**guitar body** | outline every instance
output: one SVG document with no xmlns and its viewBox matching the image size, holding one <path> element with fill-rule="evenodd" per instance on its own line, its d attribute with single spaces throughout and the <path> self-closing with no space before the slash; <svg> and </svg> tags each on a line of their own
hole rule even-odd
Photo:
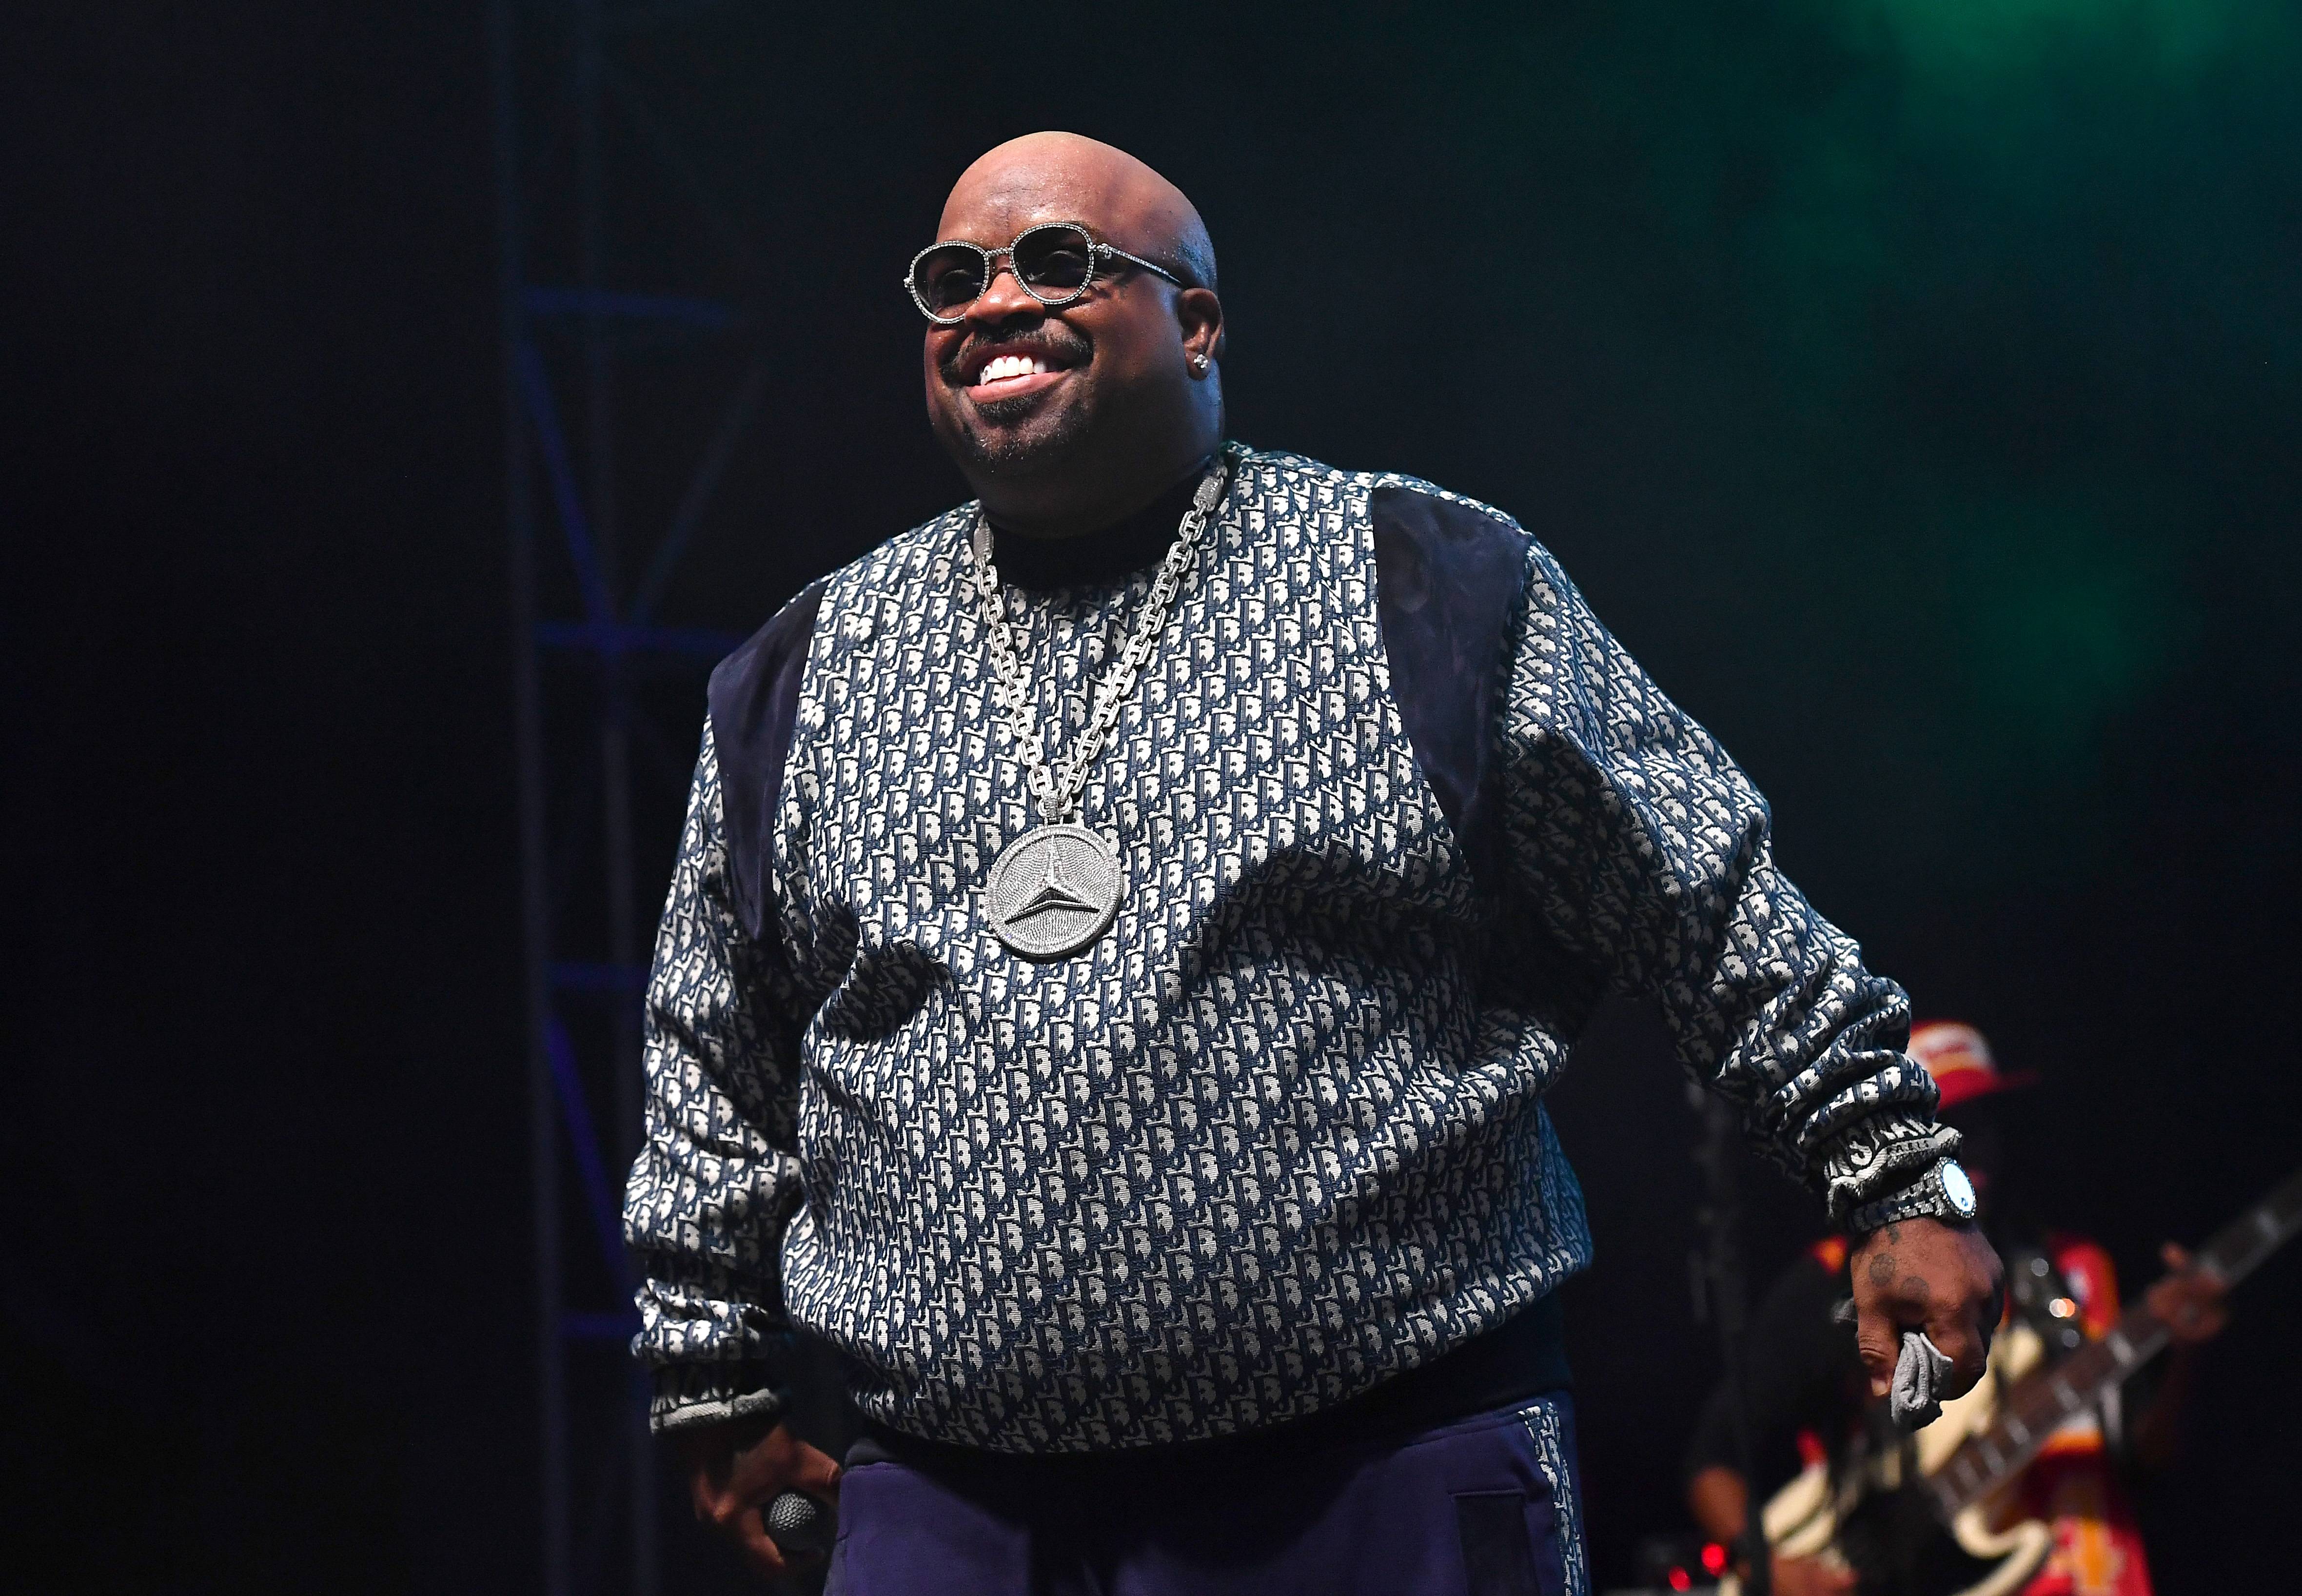
<svg viewBox="0 0 2302 1596">
<path fill-rule="evenodd" d="M 2054 1549 L 2053 1529 L 2042 1520 L 2029 1519 L 1993 1531 L 1981 1508 L 1968 1508 L 1947 1529 L 1940 1524 L 1925 1492 L 1913 1487 L 1863 1491 L 1843 1504 L 1824 1466 L 1816 1463 L 1782 1488 L 1763 1509 L 1762 1521 L 1769 1544 L 1780 1557 L 1814 1558 L 1854 1571 L 1863 1596 L 2012 1596 L 2036 1576 Z M 1740 1583 L 1731 1575 L 1720 1585 L 1721 1596 L 1741 1596 Z"/>
<path fill-rule="evenodd" d="M 2036 1518 L 2019 1521 L 2003 1532 L 1991 1531 L 1980 1508 L 1968 1509 L 1946 1530 L 1936 1516 L 1930 1497 L 1916 1488 L 1866 1495 L 1838 1525 L 1836 1543 L 1838 1556 L 1857 1574 L 1862 1596 L 2013 1596 L 2037 1574 L 2053 1550 L 2054 1534 L 2050 1525 Z"/>
</svg>

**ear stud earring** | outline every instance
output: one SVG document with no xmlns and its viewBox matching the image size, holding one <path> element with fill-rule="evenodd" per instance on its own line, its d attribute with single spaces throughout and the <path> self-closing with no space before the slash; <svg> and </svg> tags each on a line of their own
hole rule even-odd
<svg viewBox="0 0 2302 1596">
<path fill-rule="evenodd" d="M 1209 358 L 1204 355 L 1196 355 L 1191 361 L 1194 371 L 1203 374 L 1208 370 L 1210 364 Z"/>
</svg>

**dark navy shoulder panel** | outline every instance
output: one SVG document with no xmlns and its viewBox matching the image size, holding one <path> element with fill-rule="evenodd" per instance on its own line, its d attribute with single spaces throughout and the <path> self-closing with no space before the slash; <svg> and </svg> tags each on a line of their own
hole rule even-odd
<svg viewBox="0 0 2302 1596">
<path fill-rule="evenodd" d="M 1466 849 L 1474 877 L 1496 882 L 1495 852 L 1500 845 L 1499 800 L 1487 793 L 1507 627 L 1518 605 L 1525 579 L 1527 535 L 1503 519 L 1472 505 L 1394 483 L 1372 490 L 1368 503 L 1377 573 L 1377 609 L 1394 695 L 1415 757 Z"/>
<path fill-rule="evenodd" d="M 826 584 L 819 580 L 793 599 L 771 620 L 715 668 L 708 688 L 708 706 L 721 784 L 731 895 L 738 922 L 747 937 L 769 947 L 777 945 L 769 934 L 773 827 L 807 659 Z"/>
</svg>

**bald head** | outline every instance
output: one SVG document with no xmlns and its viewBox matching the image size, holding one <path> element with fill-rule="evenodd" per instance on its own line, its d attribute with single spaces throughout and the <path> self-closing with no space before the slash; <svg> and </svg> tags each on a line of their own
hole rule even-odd
<svg viewBox="0 0 2302 1596">
<path fill-rule="evenodd" d="M 1071 132 L 1042 131 L 1009 140 L 981 155 L 962 174 L 946 202 L 938 237 L 961 237 L 951 230 L 956 220 L 994 215 L 1014 219 L 1014 226 L 993 242 L 1002 242 L 1035 221 L 1084 220 L 1099 226 L 1110 241 L 1174 270 L 1190 285 L 1217 289 L 1214 252 L 1199 213 L 1180 189 L 1141 160 L 1113 147 Z"/>
<path fill-rule="evenodd" d="M 1154 500 L 1207 458 L 1222 439 L 1222 312 L 1214 289 L 1215 258 L 1199 213 L 1174 185 L 1133 155 L 1077 134 L 1043 131 L 996 147 L 962 173 L 945 206 L 937 238 L 1001 252 L 1027 230 L 1054 223 L 1078 223 L 1104 248 L 1074 264 L 1077 292 L 1036 297 L 1017 276 L 1017 262 L 995 253 L 987 282 L 979 258 L 960 281 L 976 298 L 931 323 L 924 340 L 928 408 L 937 434 L 1001 528 L 1029 536 L 1079 536 L 1109 525 Z"/>
</svg>

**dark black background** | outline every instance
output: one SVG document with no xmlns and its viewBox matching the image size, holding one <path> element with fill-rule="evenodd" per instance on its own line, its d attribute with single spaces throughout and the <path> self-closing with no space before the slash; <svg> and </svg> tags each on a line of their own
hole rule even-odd
<svg viewBox="0 0 2302 1596">
<path fill-rule="evenodd" d="M 800 584 L 958 497 L 920 421 L 914 319 L 893 283 L 960 167 L 1000 137 L 1065 125 L 1135 149 L 1198 199 L 1222 255 L 1234 433 L 1351 466 L 1407 469 L 1509 508 L 1551 545 L 1626 641 L 1767 787 L 1791 871 L 1932 1014 L 1968 1018 L 2050 1083 L 2038 1163 L 2068 1221 L 2102 1235 L 2137 1286 L 2161 1237 L 2198 1238 L 2296 1160 L 2297 710 L 2295 506 L 2302 38 L 2281 5 L 1752 0 L 1716 6 L 1556 4 L 1442 15 L 1394 6 L 916 9 L 794 17 L 728 4 L 618 47 L 735 222 L 716 255 L 618 139 L 617 267 L 633 289 L 740 290 L 774 368 L 764 411 L 667 613 L 748 629 Z M 469 6 L 83 4 L 21 6 L 6 61 L 4 625 L 5 978 L 0 1348 L 8 1545 L 73 1571 L 55 1589 L 525 1589 L 534 1582 L 535 1482 L 493 168 L 483 17 Z M 1660 1036 L 1628 1013 L 1602 1023 L 1556 1113 L 1591 1196 L 1601 1264 L 1569 1293 L 1596 1557 L 1617 1578 L 1636 1534 L 1676 1525 L 1675 1454 L 1711 1361 L 1687 1310 L 1691 1121 Z M 2208 1373 L 2184 1470 L 2145 1498 L 2162 1590 L 2276 1584 L 2302 1259 L 2283 1257 L 2248 1287 Z M 1755 1251 L 1771 1264 L 1812 1232 L 1798 1195 L 1768 1186 Z M 634 474 L 693 449 L 678 427 L 634 447 Z"/>
</svg>

